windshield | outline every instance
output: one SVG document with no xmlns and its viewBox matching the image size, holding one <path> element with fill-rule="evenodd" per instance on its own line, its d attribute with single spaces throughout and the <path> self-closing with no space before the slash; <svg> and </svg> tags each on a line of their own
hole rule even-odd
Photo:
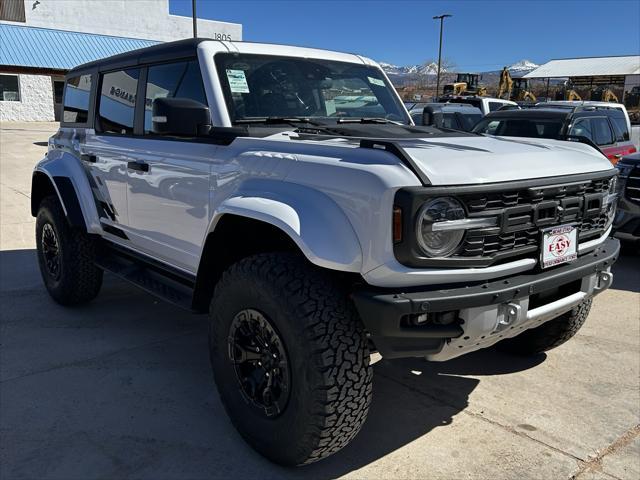
<svg viewBox="0 0 640 480">
<path fill-rule="evenodd" d="M 381 118 L 406 124 L 410 122 L 405 110 L 391 86 L 378 68 L 357 64 L 325 60 L 246 54 L 216 54 L 215 61 L 232 123 L 240 123 L 244 120 L 267 118 L 303 118 L 335 123 L 342 118 Z"/>
<path fill-rule="evenodd" d="M 553 139 L 558 137 L 562 128 L 563 124 L 562 120 L 558 119 L 534 118 L 505 119 L 485 118 L 473 128 L 473 132 L 499 136 L 527 137 L 540 138 L 548 138 Z"/>
</svg>

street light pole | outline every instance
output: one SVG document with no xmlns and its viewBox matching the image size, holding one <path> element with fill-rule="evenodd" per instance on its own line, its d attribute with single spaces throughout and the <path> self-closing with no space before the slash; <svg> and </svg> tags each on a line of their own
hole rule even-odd
<svg viewBox="0 0 640 480">
<path fill-rule="evenodd" d="M 439 50 L 438 61 L 437 80 L 436 95 L 436 99 L 438 98 L 439 94 L 440 77 L 441 63 L 442 43 L 443 31 L 443 27 L 444 19 L 448 17 L 452 17 L 452 14 L 442 14 L 444 15 L 434 16 L 433 19 L 440 19 L 440 31 Z"/>
<path fill-rule="evenodd" d="M 193 30 L 193 37 L 197 39 L 197 19 L 196 4 L 196 0 L 192 0 L 192 10 Z"/>
</svg>

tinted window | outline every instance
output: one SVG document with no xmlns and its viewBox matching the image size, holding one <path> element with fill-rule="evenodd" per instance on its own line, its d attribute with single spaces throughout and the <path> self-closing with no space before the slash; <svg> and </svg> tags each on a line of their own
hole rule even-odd
<svg viewBox="0 0 640 480">
<path fill-rule="evenodd" d="M 19 82 L 17 75 L 0 75 L 0 101 L 20 101 Z"/>
<path fill-rule="evenodd" d="M 475 125 L 477 123 L 482 119 L 482 115 L 478 113 L 479 114 L 462 114 L 462 112 L 459 116 L 459 120 L 461 121 L 462 125 L 462 129 L 466 131 L 470 131 Z"/>
<path fill-rule="evenodd" d="M 153 101 L 158 98 L 174 97 L 181 98 L 186 98 L 197 101 L 206 105 L 207 103 L 198 62 L 194 61 L 175 63 L 149 67 L 146 88 L 144 129 L 146 134 L 152 131 L 152 115 Z"/>
<path fill-rule="evenodd" d="M 457 124 L 455 113 L 444 113 L 443 116 L 442 127 L 452 129 L 459 129 L 458 122 Z"/>
<path fill-rule="evenodd" d="M 628 141 L 630 137 L 629 136 L 628 126 L 626 120 L 623 116 L 613 116 L 609 118 L 613 121 L 612 122 L 614 129 L 617 142 L 618 141 Z"/>
<path fill-rule="evenodd" d="M 83 75 L 74 77 L 68 79 L 65 86 L 64 102 L 63 117 L 62 121 L 66 123 L 86 123 L 88 119 L 88 115 L 91 87 L 91 75 Z"/>
<path fill-rule="evenodd" d="M 132 134 L 134 125 L 134 116 L 136 96 L 139 73 L 139 69 L 131 69 L 104 74 L 102 78 L 99 106 L 98 127 L 101 132 L 124 134 Z"/>
<path fill-rule="evenodd" d="M 603 117 L 596 117 L 591 119 L 594 136 L 594 140 L 597 145 L 606 145 L 614 143 L 613 135 L 610 127 L 608 119 Z"/>
<path fill-rule="evenodd" d="M 575 122 L 571 128 L 570 135 L 583 136 L 593 141 L 594 139 L 590 119 L 586 118 L 582 118 L 575 121 Z"/>
<path fill-rule="evenodd" d="M 539 138 L 557 138 L 562 126 L 562 121 L 553 119 L 539 119 L 520 118 L 516 119 L 497 119 L 495 120 L 487 119 L 481 122 L 472 130 L 480 133 L 487 133 L 492 135 L 505 136 Z"/>
<path fill-rule="evenodd" d="M 495 111 L 501 108 L 504 104 L 499 102 L 488 102 L 489 110 L 491 112 Z"/>
</svg>

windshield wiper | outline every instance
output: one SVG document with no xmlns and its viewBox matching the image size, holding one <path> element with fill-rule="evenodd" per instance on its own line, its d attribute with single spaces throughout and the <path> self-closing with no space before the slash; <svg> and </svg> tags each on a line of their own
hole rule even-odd
<svg viewBox="0 0 640 480">
<path fill-rule="evenodd" d="M 364 117 L 360 118 L 340 118 L 336 120 L 338 124 L 356 123 L 365 124 L 384 124 L 405 125 L 400 122 L 391 120 L 385 118 L 377 117 Z"/>
<path fill-rule="evenodd" d="M 325 126 L 326 124 L 314 121 L 309 118 L 303 117 L 284 117 L 270 116 L 268 117 L 262 117 L 244 118 L 235 120 L 234 123 L 239 124 L 265 124 L 267 125 L 284 124 L 294 125 L 300 123 L 304 123 L 315 126 Z"/>
</svg>

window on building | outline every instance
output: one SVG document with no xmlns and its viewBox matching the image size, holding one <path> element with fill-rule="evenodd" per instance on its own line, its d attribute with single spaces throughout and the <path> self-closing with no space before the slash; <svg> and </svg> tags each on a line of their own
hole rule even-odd
<svg viewBox="0 0 640 480">
<path fill-rule="evenodd" d="M 88 119 L 88 115 L 91 87 L 91 75 L 82 75 L 74 77 L 68 79 L 65 88 L 63 118 L 63 122 L 68 123 L 86 123 Z M 56 99 L 57 102 L 57 94 Z"/>
<path fill-rule="evenodd" d="M 26 22 L 25 11 L 25 7 L 24 0 L 0 0 L 0 20 L 7 21 L 22 22 Z"/>
<path fill-rule="evenodd" d="M 20 97 L 19 80 L 17 75 L 0 75 L 0 101 L 20 101 Z"/>
<path fill-rule="evenodd" d="M 99 104 L 98 123 L 97 127 L 99 131 L 106 133 L 127 134 L 133 134 L 134 124 L 134 117 L 137 88 L 140 70 L 138 69 L 128 69 L 104 74 L 102 78 Z"/>
<path fill-rule="evenodd" d="M 152 133 L 152 115 L 153 101 L 158 98 L 186 98 L 197 101 L 206 105 L 207 103 L 200 70 L 197 61 L 192 61 L 159 65 L 149 67 L 146 87 L 144 131 L 147 133 Z"/>
</svg>

